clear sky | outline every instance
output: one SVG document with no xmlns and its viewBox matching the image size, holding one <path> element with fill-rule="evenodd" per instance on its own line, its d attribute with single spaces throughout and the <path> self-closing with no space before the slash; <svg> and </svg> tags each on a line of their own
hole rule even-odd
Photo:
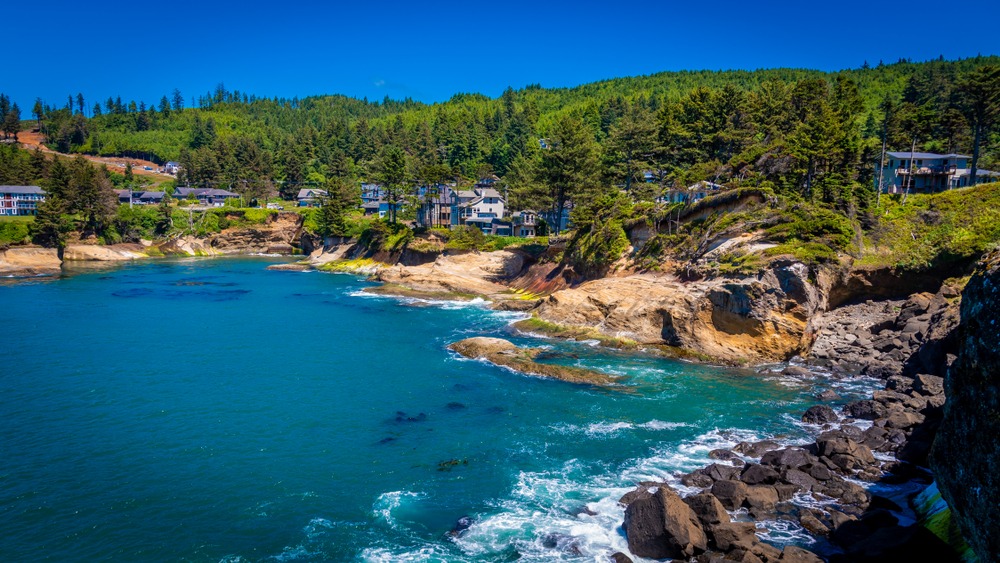
<svg viewBox="0 0 1000 563">
<path fill-rule="evenodd" d="M 602 79 L 675 70 L 795 67 L 835 70 L 908 58 L 920 61 L 943 56 L 950 59 L 1000 53 L 1000 2 L 980 0 L 882 2 L 849 0 L 832 2 L 786 1 L 615 1 L 399 2 L 392 0 L 262 2 L 209 0 L 150 3 L 110 0 L 94 3 L 51 0 L 42 4 L 13 0 L 0 9 L 6 22 L 0 88 L 21 106 L 26 119 L 36 96 L 53 105 L 65 105 L 67 94 L 83 93 L 88 107 L 111 96 L 154 103 L 178 87 L 188 101 L 224 82 L 227 89 L 267 96 L 289 97 L 337 93 L 372 99 L 411 97 L 426 102 L 442 101 L 459 92 L 479 92 L 495 98 L 509 85 L 518 88 L 535 82 L 547 87 L 576 85 Z"/>
</svg>

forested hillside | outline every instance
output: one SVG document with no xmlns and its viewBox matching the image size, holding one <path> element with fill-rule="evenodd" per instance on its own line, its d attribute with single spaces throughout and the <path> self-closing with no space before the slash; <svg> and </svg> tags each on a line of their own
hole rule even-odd
<svg viewBox="0 0 1000 563">
<path fill-rule="evenodd" d="M 325 187 L 350 209 L 361 181 L 381 181 L 399 198 L 415 185 L 442 182 L 468 183 L 495 173 L 509 197 L 509 209 L 552 209 L 572 200 L 578 232 L 576 249 L 598 264 L 614 259 L 623 246 L 622 226 L 642 219 L 669 233 L 674 205 L 653 204 L 665 191 L 705 180 L 733 188 L 753 189 L 787 207 L 797 230 L 819 228 L 826 251 L 810 251 L 809 256 L 856 248 L 850 233 L 874 228 L 875 176 L 883 144 L 888 149 L 970 154 L 973 168 L 996 169 L 1000 164 L 1000 56 L 951 61 L 896 62 L 831 73 L 791 69 L 678 72 L 614 79 L 573 88 L 547 89 L 536 86 L 508 90 L 495 100 L 479 94 L 456 94 L 447 102 L 430 105 L 409 100 L 373 102 L 332 95 L 288 100 L 258 98 L 219 86 L 188 107 L 177 90 L 153 104 L 109 100 L 89 104 L 82 94 L 67 97 L 66 107 L 55 108 L 38 101 L 32 111 L 35 121 L 50 146 L 62 152 L 145 156 L 156 161 L 179 160 L 183 168 L 178 184 L 231 189 L 252 201 L 279 195 L 288 199 L 302 186 Z M 0 161 L 0 181 L 37 182 L 57 194 L 68 191 L 40 156 L 6 154 Z M 16 109 L 0 95 L 0 123 L 15 122 Z M 87 198 L 61 197 L 76 213 Z M 343 222 L 331 217 L 329 235 Z M 93 214 L 87 228 L 102 230 Z M 793 241 L 813 240 L 801 233 L 790 237 Z"/>
<path fill-rule="evenodd" d="M 410 100 L 373 102 L 337 96 L 263 100 L 220 86 L 196 99 L 198 108 L 184 107 L 184 97 L 176 91 L 155 102 L 87 101 L 82 94 L 68 97 L 66 107 L 55 108 L 36 102 L 33 113 L 51 146 L 61 151 L 111 155 L 143 155 L 157 161 L 180 160 L 187 171 L 186 181 L 200 185 L 222 185 L 262 192 L 282 185 L 289 194 L 301 183 L 322 184 L 333 178 L 377 179 L 383 148 L 394 145 L 404 149 L 413 182 L 470 179 L 496 172 L 516 193 L 534 201 L 551 191 L 536 170 L 542 163 L 539 138 L 557 147 L 564 136 L 584 143 L 585 185 L 631 184 L 643 170 L 656 170 L 663 185 L 682 185 L 699 180 L 745 184 L 773 183 L 778 189 L 831 200 L 859 197 L 853 192 L 870 184 L 884 131 L 889 150 L 956 151 L 972 153 L 977 124 L 984 119 L 976 114 L 977 83 L 996 81 L 996 74 L 976 75 L 975 70 L 1000 64 L 998 56 L 957 61 L 901 62 L 830 73 L 794 69 L 676 72 L 609 80 L 573 88 L 547 89 L 536 86 L 506 91 L 497 100 L 476 94 L 458 94 L 445 103 L 429 105 Z M 979 166 L 994 166 L 997 160 L 991 131 L 979 138 L 985 149 Z"/>
</svg>

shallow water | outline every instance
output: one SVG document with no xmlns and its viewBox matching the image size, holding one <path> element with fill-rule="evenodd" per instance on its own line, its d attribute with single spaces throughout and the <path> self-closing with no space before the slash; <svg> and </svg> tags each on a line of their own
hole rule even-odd
<svg viewBox="0 0 1000 563">
<path fill-rule="evenodd" d="M 640 480 L 667 480 L 708 463 L 709 450 L 769 436 L 793 443 L 810 433 L 797 419 L 818 391 L 833 386 L 848 400 L 869 390 L 864 382 L 844 384 L 821 377 L 806 381 L 617 353 L 586 344 L 512 336 L 509 325 L 518 315 L 489 311 L 480 303 L 434 303 L 361 294 L 369 283 L 350 275 L 265 271 L 272 258 L 154 261 L 0 286 L 3 368 L 0 377 L 0 560 L 120 561 L 505 561 L 596 560 L 626 546 L 617 499 Z M 448 343 L 473 335 L 505 336 L 523 344 L 551 346 L 554 360 L 625 375 L 623 392 L 526 377 L 480 362 L 461 359 L 446 349 Z M 770 531 L 777 541 L 804 541 L 795 526 Z M 466 515 L 472 526 L 457 538 L 447 533 Z"/>
</svg>

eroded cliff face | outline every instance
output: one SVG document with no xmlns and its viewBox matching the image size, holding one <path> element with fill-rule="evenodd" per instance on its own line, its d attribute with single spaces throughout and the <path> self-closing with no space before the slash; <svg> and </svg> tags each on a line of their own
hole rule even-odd
<svg viewBox="0 0 1000 563">
<path fill-rule="evenodd" d="M 982 562 L 1000 562 L 1000 471 L 1000 448 L 997 441 L 1000 434 L 1000 252 L 995 252 L 985 258 L 962 294 L 961 323 L 958 329 L 959 355 L 945 378 L 947 400 L 944 417 L 933 447 L 931 461 L 941 493 L 950 506 L 969 544 Z"/>
<path fill-rule="evenodd" d="M 55 274 L 61 272 L 61 261 L 56 249 L 33 247 L 15 247 L 0 251 L 0 276 L 24 276 L 47 275 Z"/>
<path fill-rule="evenodd" d="M 683 282 L 674 276 L 645 274 L 606 278 L 590 281 L 573 288 L 555 292 L 542 302 L 535 312 L 542 320 L 567 326 L 592 327 L 609 336 L 634 340 L 642 344 L 661 344 L 678 347 L 715 360 L 736 363 L 757 363 L 785 360 L 806 350 L 811 342 L 809 323 L 814 314 L 825 306 L 825 297 L 809 280 L 809 269 L 801 263 L 778 264 L 759 276 L 740 280 L 716 279 L 697 282 Z"/>
</svg>

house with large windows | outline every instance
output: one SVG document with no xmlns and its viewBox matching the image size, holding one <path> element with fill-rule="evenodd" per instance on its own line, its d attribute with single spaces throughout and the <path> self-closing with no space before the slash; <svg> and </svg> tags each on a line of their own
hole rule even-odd
<svg viewBox="0 0 1000 563">
<path fill-rule="evenodd" d="M 37 215 L 37 205 L 45 200 L 45 191 L 37 186 L 0 186 L 0 215 L 15 216 Z"/>
<path fill-rule="evenodd" d="M 495 189 L 488 187 L 477 187 L 472 190 L 456 190 L 452 192 L 452 202 L 450 218 L 452 228 L 453 227 L 469 224 L 473 224 L 488 234 L 492 234 L 492 225 L 493 219 L 503 219 L 506 202 L 502 195 Z"/>
<path fill-rule="evenodd" d="M 217 207 L 224 205 L 225 201 L 229 199 L 240 198 L 239 194 L 222 189 L 208 188 L 198 188 L 180 187 L 175 189 L 174 198 L 182 200 L 192 198 L 197 199 L 199 204 Z"/>
<path fill-rule="evenodd" d="M 944 154 L 921 152 L 887 152 L 886 162 L 882 169 L 882 188 L 885 193 L 932 193 L 971 185 L 970 156 L 952 153 Z M 1000 173 L 979 169 L 977 173 L 976 184 L 1000 181 Z"/>
</svg>

